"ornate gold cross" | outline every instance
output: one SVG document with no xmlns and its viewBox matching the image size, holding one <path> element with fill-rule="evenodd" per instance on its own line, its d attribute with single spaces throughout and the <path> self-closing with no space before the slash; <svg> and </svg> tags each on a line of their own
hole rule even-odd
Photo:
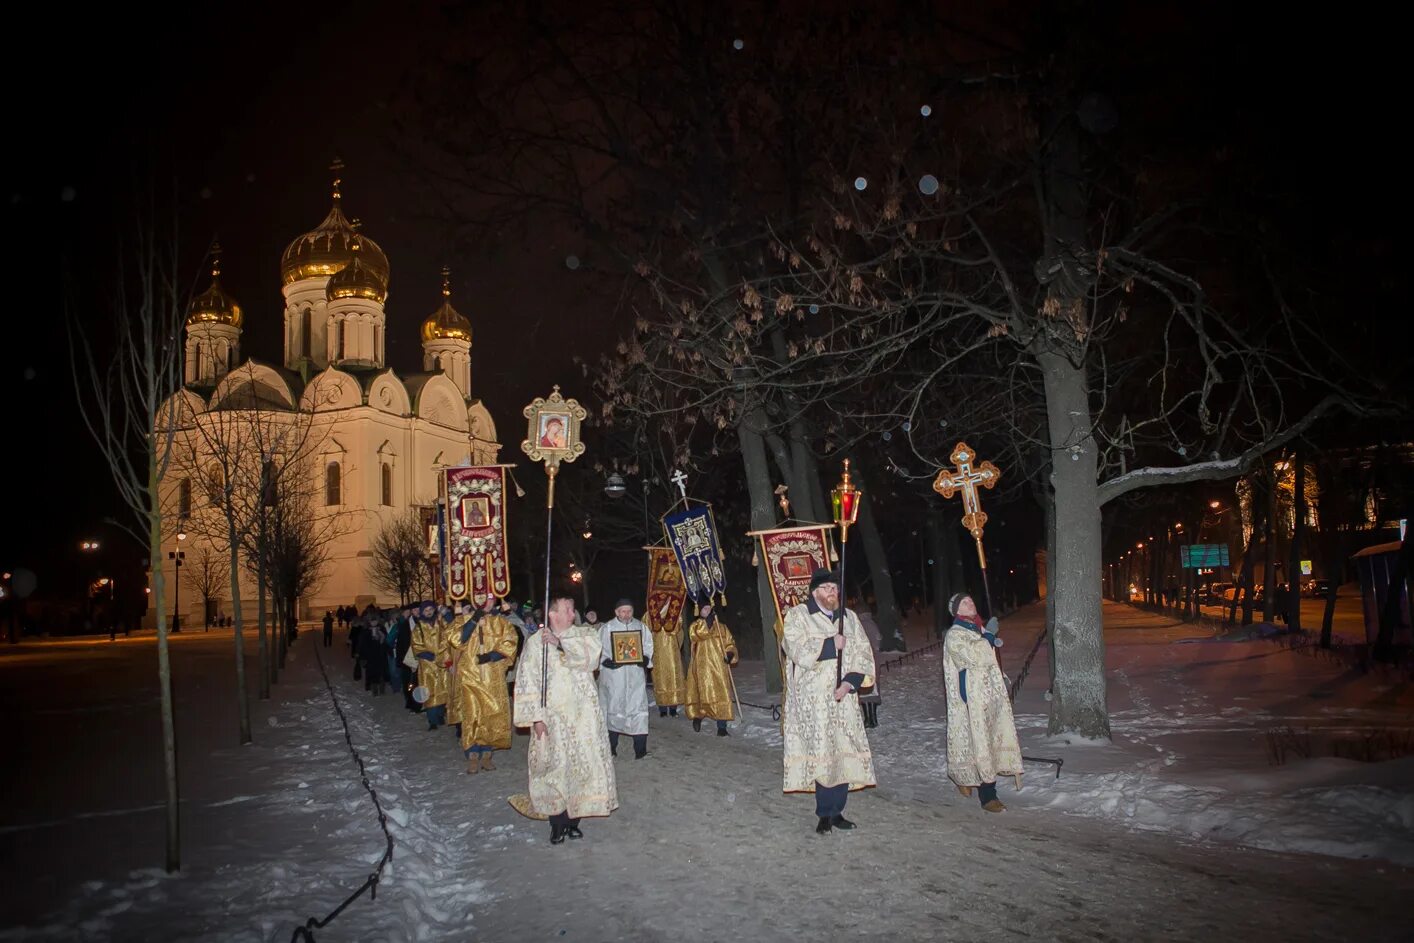
<svg viewBox="0 0 1414 943">
<path fill-rule="evenodd" d="M 975 452 L 964 442 L 958 442 L 950 456 L 957 469 L 951 473 L 947 468 L 941 469 L 933 484 L 933 489 L 945 498 L 951 498 L 956 492 L 961 491 L 965 512 L 962 522 L 978 543 L 979 558 L 982 558 L 981 540 L 987 516 L 980 508 L 978 485 L 990 489 L 994 488 L 1001 475 L 1000 471 L 991 461 L 983 461 L 974 468 Z"/>
</svg>

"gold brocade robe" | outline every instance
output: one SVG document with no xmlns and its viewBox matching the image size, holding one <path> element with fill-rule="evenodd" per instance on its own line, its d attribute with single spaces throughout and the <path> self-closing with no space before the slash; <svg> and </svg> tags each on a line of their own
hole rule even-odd
<svg viewBox="0 0 1414 943">
<path fill-rule="evenodd" d="M 411 647 L 417 662 L 418 685 L 428 689 L 428 698 L 423 704 L 424 709 L 445 706 L 448 701 L 450 678 L 444 666 L 442 639 L 442 623 L 438 621 L 429 622 L 417 619 L 411 635 Z M 424 653 L 433 655 L 431 661 L 423 658 Z"/>
<path fill-rule="evenodd" d="M 1023 764 L 1008 691 L 993 647 L 977 632 L 954 625 L 944 636 L 943 669 L 947 699 L 947 769 L 949 777 L 958 785 L 973 786 L 993 782 L 1001 776 L 1021 776 Z M 961 671 L 966 671 L 966 701 L 962 696 Z"/>
<path fill-rule="evenodd" d="M 692 646 L 692 656 L 687 679 L 686 712 L 690 719 L 735 720 L 732 695 L 733 691 L 727 658 L 734 664 L 738 659 L 734 638 L 726 626 L 718 619 L 709 625 L 707 621 L 699 618 L 690 625 L 689 634 Z"/>
<path fill-rule="evenodd" d="M 513 666 L 516 655 L 517 637 L 515 627 L 500 615 L 490 614 L 481 617 L 464 643 L 457 637 L 457 654 L 453 678 L 453 683 L 459 694 L 461 733 L 461 746 L 464 751 L 474 746 L 510 749 L 512 740 L 506 672 Z M 499 653 L 504 658 L 479 664 L 479 656 Z"/>
<path fill-rule="evenodd" d="M 608 815 L 619 806 L 606 726 L 593 673 L 600 663 L 602 649 L 598 630 L 588 626 L 571 626 L 562 636 L 563 652 L 551 645 L 547 652 L 539 633 L 526 637 L 518 669 L 513 712 L 516 727 L 532 727 L 527 762 L 531 810 L 547 816 L 564 811 L 572 818 Z M 542 671 L 548 653 L 546 703 L 541 705 Z M 542 739 L 534 736 L 533 723 L 544 721 L 548 735 Z"/>
<path fill-rule="evenodd" d="M 684 703 L 684 673 L 681 659 L 679 625 L 674 624 L 661 631 L 653 631 L 653 660 L 652 671 L 655 703 L 661 707 L 677 706 Z"/>
<path fill-rule="evenodd" d="M 827 787 L 848 783 L 851 791 L 875 785 L 874 765 L 856 693 L 850 693 L 837 702 L 834 697 L 836 686 L 836 659 L 820 660 L 825 641 L 836 634 L 837 624 L 821 611 L 803 603 L 791 608 L 786 614 L 783 631 L 788 683 L 783 719 L 785 792 L 814 792 L 817 782 Z M 843 625 L 845 641 L 842 674 L 861 673 L 864 686 L 871 684 L 875 671 L 872 649 L 855 613 L 847 610 Z"/>
<path fill-rule="evenodd" d="M 450 669 L 457 648 L 460 644 L 462 629 L 471 616 L 465 615 L 455 615 L 452 620 L 441 624 L 440 646 L 436 662 Z M 462 689 L 455 681 L 449 669 L 444 673 L 448 680 L 447 713 L 447 723 L 453 725 L 462 723 Z"/>
</svg>

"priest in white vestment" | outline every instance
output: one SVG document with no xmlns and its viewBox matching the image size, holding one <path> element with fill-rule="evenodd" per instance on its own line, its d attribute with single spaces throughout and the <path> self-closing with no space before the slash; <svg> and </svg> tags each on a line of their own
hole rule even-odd
<svg viewBox="0 0 1414 943">
<path fill-rule="evenodd" d="M 592 673 L 600 663 L 601 649 L 598 632 L 589 626 L 574 625 L 574 601 L 565 597 L 554 599 L 547 614 L 547 626 L 525 640 L 514 701 L 515 726 L 533 728 L 528 754 L 529 808 L 526 814 L 549 817 L 552 844 L 582 837 L 579 821 L 584 816 L 607 816 L 618 807 L 614 769 L 610 760 L 604 720 Z"/>
<path fill-rule="evenodd" d="M 812 575 L 809 598 L 785 613 L 782 642 L 786 653 L 787 689 L 784 714 L 784 792 L 815 792 L 818 834 L 856 827 L 842 815 L 849 791 L 875 786 L 874 767 L 858 701 L 858 690 L 871 684 L 876 670 L 871 646 L 855 614 L 846 610 L 842 620 L 836 616 L 841 603 L 837 576 L 832 571 L 818 570 Z"/>
<path fill-rule="evenodd" d="M 633 604 L 627 599 L 620 599 L 615 607 L 615 617 L 598 627 L 603 651 L 600 664 L 599 691 L 607 723 L 611 753 L 616 757 L 619 735 L 630 735 L 633 740 L 635 759 L 642 759 L 647 753 L 648 720 L 649 716 L 645 668 L 652 668 L 654 648 L 652 633 L 642 622 L 633 616 Z"/>
</svg>

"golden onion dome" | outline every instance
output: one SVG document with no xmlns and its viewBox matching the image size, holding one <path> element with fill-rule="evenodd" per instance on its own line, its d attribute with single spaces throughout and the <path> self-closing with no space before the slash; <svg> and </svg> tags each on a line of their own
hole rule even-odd
<svg viewBox="0 0 1414 943">
<path fill-rule="evenodd" d="M 351 256 L 349 262 L 341 269 L 330 277 L 326 287 L 326 298 L 330 301 L 345 298 L 366 298 L 382 304 L 387 298 L 387 283 L 386 274 L 380 278 L 375 272 L 372 266 L 365 261 L 363 237 L 356 235 L 351 245 Z"/>
<path fill-rule="evenodd" d="M 199 324 L 225 324 L 238 328 L 243 325 L 243 311 L 233 298 L 222 289 L 219 281 L 221 250 L 218 242 L 212 249 L 212 279 L 209 288 L 203 293 L 192 300 L 188 307 L 186 322 L 187 326 Z"/>
<path fill-rule="evenodd" d="M 470 322 L 454 308 L 450 301 L 450 268 L 444 267 L 442 271 L 443 279 L 442 293 L 444 300 L 440 307 L 423 322 L 421 328 L 421 335 L 424 342 L 447 339 L 465 340 L 469 345 L 472 339 L 472 332 Z"/>
<path fill-rule="evenodd" d="M 389 273 L 388 259 L 379 246 L 371 239 L 360 234 L 341 209 L 340 179 L 335 178 L 333 188 L 333 204 L 326 218 L 315 228 L 292 241 L 283 253 L 281 262 L 282 282 L 286 286 L 303 279 L 333 276 L 351 262 L 355 238 L 360 242 L 361 261 L 369 276 L 380 282 L 385 296 Z M 336 161 L 333 169 L 338 170 L 343 166 Z"/>
</svg>

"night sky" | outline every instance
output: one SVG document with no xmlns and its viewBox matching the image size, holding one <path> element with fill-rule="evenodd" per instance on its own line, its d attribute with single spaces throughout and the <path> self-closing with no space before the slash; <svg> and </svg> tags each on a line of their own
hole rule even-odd
<svg viewBox="0 0 1414 943">
<path fill-rule="evenodd" d="M 421 370 L 418 324 L 439 303 L 440 267 L 453 266 L 453 302 L 473 324 L 472 390 L 490 403 L 507 459 L 518 455 L 522 405 L 557 382 L 585 402 L 593 393 L 569 357 L 609 351 L 619 331 L 606 281 L 567 267 L 565 257 L 590 251 L 555 223 L 531 219 L 518 229 L 455 240 L 391 141 L 400 123 L 394 107 L 411 68 L 432 52 L 443 20 L 437 4 L 355 4 L 345 8 L 291 4 L 192 5 L 159 19 L 139 6 L 108 7 L 84 14 L 81 30 L 57 16 L 10 35 L 18 50 L 5 63 L 9 105 L 5 214 L 9 288 L 1 368 L 10 432 L 4 491 L 9 525 L 0 530 L 0 563 L 46 571 L 77 556 L 75 546 L 115 510 L 112 486 L 76 419 L 63 325 L 65 296 L 101 333 L 103 298 L 133 185 L 154 165 L 172 168 L 179 203 L 181 259 L 196 291 L 207 283 L 199 262 L 214 234 L 224 247 L 223 285 L 246 309 L 243 353 L 276 364 L 281 359 L 279 256 L 287 242 L 319 223 L 329 206 L 330 160 L 344 160 L 344 207 L 386 251 L 392 268 L 387 329 L 388 364 L 402 373 Z M 1239 22 L 1223 5 L 1181 4 L 1142 14 L 1126 41 L 1152 45 L 1151 99 L 1127 102 L 1123 120 L 1177 151 L 1229 145 L 1301 214 L 1313 255 L 1361 266 L 1350 278 L 1360 315 L 1372 326 L 1392 280 L 1392 218 L 1403 189 L 1394 178 L 1393 31 L 1367 19 L 1358 3 L 1302 21 L 1288 14 Z"/>
</svg>

